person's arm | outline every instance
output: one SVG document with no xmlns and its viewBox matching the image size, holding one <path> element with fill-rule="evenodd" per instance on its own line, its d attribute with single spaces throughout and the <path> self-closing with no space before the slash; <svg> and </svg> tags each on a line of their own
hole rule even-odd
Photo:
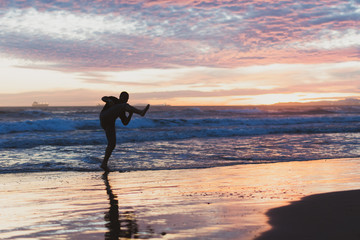
<svg viewBox="0 0 360 240">
<path fill-rule="evenodd" d="M 119 117 L 121 120 L 124 126 L 125 124 L 125 126 L 128 125 L 132 117 L 133 113 L 134 112 L 129 112 L 128 116 L 126 116 L 126 112 L 124 112 L 124 113 L 119 116 Z"/>
<path fill-rule="evenodd" d="M 119 101 L 116 97 L 110 96 L 104 96 L 103 98 L 102 96 L 102 101 L 106 103 L 104 109 L 107 109 L 118 103 Z"/>
<path fill-rule="evenodd" d="M 101 100 L 106 103 L 108 103 L 112 105 L 116 103 L 114 100 L 115 97 L 109 96 L 111 97 L 105 96 L 101 98 Z"/>
</svg>

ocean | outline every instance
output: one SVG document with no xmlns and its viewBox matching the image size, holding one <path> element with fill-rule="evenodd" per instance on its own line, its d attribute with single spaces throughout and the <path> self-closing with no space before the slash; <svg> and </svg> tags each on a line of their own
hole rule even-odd
<svg viewBox="0 0 360 240">
<path fill-rule="evenodd" d="M 109 167 L 116 171 L 138 171 L 151 170 L 203 168 L 241 164 L 250 164 L 344 158 L 360 158 L 360 106 L 252 106 L 248 107 L 224 106 L 210 107 L 152 106 L 145 117 L 135 115 L 128 126 L 122 126 L 120 120 L 117 121 L 117 145 L 109 161 Z M 51 171 L 100 171 L 99 165 L 103 157 L 107 141 L 99 123 L 99 114 L 102 107 L 49 107 L 45 108 L 21 107 L 1 107 L 0 112 L 0 173 L 13 173 Z"/>
</svg>

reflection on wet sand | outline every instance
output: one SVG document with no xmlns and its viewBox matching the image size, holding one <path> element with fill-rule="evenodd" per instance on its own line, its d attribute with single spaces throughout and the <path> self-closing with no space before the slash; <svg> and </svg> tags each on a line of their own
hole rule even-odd
<svg viewBox="0 0 360 240">
<path fill-rule="evenodd" d="M 104 217 L 107 222 L 106 226 L 109 231 L 105 235 L 105 239 L 133 238 L 138 238 L 138 225 L 136 221 L 134 211 L 126 211 L 122 213 L 119 213 L 119 207 L 117 197 L 113 192 L 110 184 L 108 178 L 108 173 L 104 173 L 102 177 L 104 181 L 106 188 L 107 194 L 109 198 L 110 207 L 108 212 L 105 212 L 105 217 Z"/>
<path fill-rule="evenodd" d="M 296 162 L 288 162 L 272 164 L 252 164 L 215 168 L 154 171 L 137 171 L 122 173 L 112 172 L 101 179 L 102 172 L 50 172 L 7 174 L 0 175 L 0 209 L 0 239 L 103 239 L 127 239 L 131 238 L 146 239 L 225 239 L 253 240 L 272 228 L 267 223 L 268 219 L 265 213 L 272 209 L 287 205 L 308 195 L 338 191 L 360 189 L 360 158 Z M 334 213 L 334 205 L 338 209 L 348 206 L 357 217 L 353 204 L 327 204 L 324 199 L 319 201 L 319 210 L 324 209 L 327 214 L 331 214 L 344 224 L 349 217 L 348 211 L 341 211 L 344 217 Z M 343 200 L 358 200 L 352 196 L 338 199 Z M 312 211 L 318 217 L 313 219 L 323 218 L 323 214 Z M 288 224 L 287 218 L 283 218 L 282 222 Z M 330 212 L 324 207 L 330 207 Z M 349 221 L 354 224 L 358 221 Z M 297 224 L 302 227 L 307 225 Z"/>
</svg>

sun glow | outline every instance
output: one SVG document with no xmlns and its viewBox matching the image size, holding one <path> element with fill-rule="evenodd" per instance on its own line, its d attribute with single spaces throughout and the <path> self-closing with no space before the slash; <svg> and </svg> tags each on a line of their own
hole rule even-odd
<svg viewBox="0 0 360 240">
<path fill-rule="evenodd" d="M 357 28 L 360 9 L 356 1 L 320 2 L 310 7 L 306 1 L 287 1 L 280 5 L 271 1 L 259 5 L 252 0 L 245 3 L 234 1 L 207 1 L 200 4 L 196 1 L 129 1 L 125 4 L 121 1 L 4 1 L 0 5 L 0 64 L 1 76 L 0 105 L 10 103 L 26 106 L 39 94 L 52 106 L 60 104 L 80 104 L 78 100 L 71 103 L 71 99 L 82 99 L 81 104 L 93 105 L 95 100 L 94 95 L 116 95 L 124 89 L 133 95 L 132 100 L 142 103 L 181 105 L 226 105 L 271 104 L 281 102 L 302 102 L 359 98 L 360 61 L 358 51 L 360 44 L 360 32 Z"/>
<path fill-rule="evenodd" d="M 329 101 L 346 98 L 350 93 L 292 93 L 290 94 L 267 94 L 255 96 L 251 96 L 251 98 L 247 100 L 233 98 L 233 101 L 230 100 L 230 105 L 242 105 L 246 102 L 250 105 L 261 105 L 265 104 L 266 105 L 280 103 L 296 103 L 294 102 L 303 103 L 321 101 Z"/>
</svg>

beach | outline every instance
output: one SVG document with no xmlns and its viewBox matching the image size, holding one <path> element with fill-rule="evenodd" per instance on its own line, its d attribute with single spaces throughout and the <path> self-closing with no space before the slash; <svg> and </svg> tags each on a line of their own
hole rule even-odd
<svg viewBox="0 0 360 240">
<path fill-rule="evenodd" d="M 299 211 L 290 206 L 306 203 L 305 208 L 321 205 L 336 210 L 345 220 L 350 207 L 333 205 L 335 195 L 321 195 L 307 197 L 311 195 L 360 189 L 360 158 L 342 159 L 307 161 L 298 161 L 258 164 L 248 164 L 199 169 L 150 170 L 146 171 L 112 172 L 105 174 L 99 171 L 81 172 L 72 171 L 58 172 L 9 173 L 0 175 L 0 206 L 2 210 L 0 216 L 0 239 L 102 239 L 127 238 L 150 239 L 272 239 L 275 229 L 280 235 L 284 219 L 289 217 L 297 218 Z M 340 204 L 353 206 L 353 213 L 349 218 L 359 211 L 358 202 L 358 192 L 354 192 Z M 329 222 L 332 218 L 326 215 L 327 211 L 313 211 L 318 219 Z M 350 228 L 326 228 L 329 236 L 335 231 L 340 234 Z M 314 231 L 310 223 L 305 226 L 298 226 L 303 232 Z M 290 217 L 282 212 L 291 212 Z M 295 224 L 303 224 L 299 219 Z"/>
<path fill-rule="evenodd" d="M 1 71 L 0 112 L 0 240 L 96 240 L 100 239 L 237 240 L 360 240 L 360 0 L 344 1 L 217 1 L 213 0 L 159 1 L 14 0 L 0 2 L 0 67 Z"/>
<path fill-rule="evenodd" d="M 332 211 L 347 212 L 347 205 L 357 201 L 357 196 L 344 197 L 350 201 L 331 204 L 333 195 L 323 195 L 319 199 L 319 194 L 343 194 L 347 191 L 360 189 L 360 116 L 359 106 L 285 106 L 182 106 L 153 106 L 144 118 L 135 115 L 127 127 L 117 121 L 117 144 L 108 164 L 113 171 L 104 175 L 99 166 L 102 160 L 107 143 L 104 131 L 99 125 L 99 107 L 50 107 L 42 110 L 26 107 L 9 107 L 0 109 L 0 233 L 0 239 L 241 239 L 288 239 L 297 239 L 283 229 L 292 229 L 291 234 L 317 240 L 329 236 L 342 236 L 342 231 L 357 235 L 347 227 L 330 227 L 326 224 L 320 226 L 313 219 L 326 219 L 319 222 L 334 222 L 325 207 L 323 211 L 308 207 L 311 211 L 301 211 L 304 202 L 312 206 L 323 205 Z M 313 234 L 325 232 L 330 234 L 318 236 Z M 349 214 L 349 222 L 354 222 Z"/>
</svg>

